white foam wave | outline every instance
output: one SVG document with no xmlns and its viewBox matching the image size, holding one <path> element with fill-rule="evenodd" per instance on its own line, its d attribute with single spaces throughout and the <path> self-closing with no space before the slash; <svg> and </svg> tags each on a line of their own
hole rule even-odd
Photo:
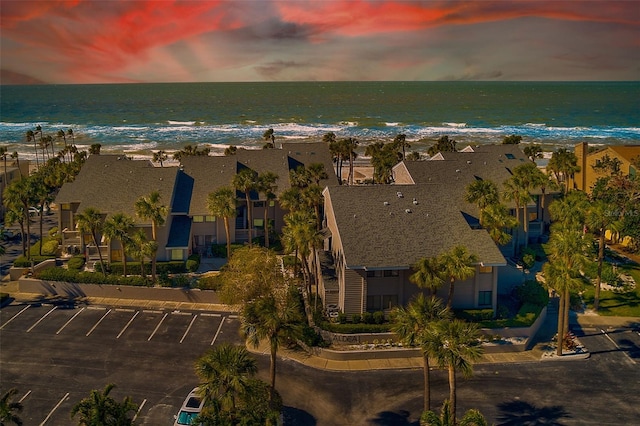
<svg viewBox="0 0 640 426">
<path fill-rule="evenodd" d="M 180 125 L 185 126 L 183 125 L 192 126 L 196 124 L 196 121 L 179 121 L 167 120 L 168 124 L 173 125 Z"/>
<path fill-rule="evenodd" d="M 399 126 L 399 123 L 397 122 L 385 122 L 385 126 L 390 127 L 395 127 Z"/>
<path fill-rule="evenodd" d="M 467 123 L 463 123 L 447 122 L 442 123 L 442 124 L 448 127 L 459 128 L 463 128 L 467 126 Z"/>
</svg>

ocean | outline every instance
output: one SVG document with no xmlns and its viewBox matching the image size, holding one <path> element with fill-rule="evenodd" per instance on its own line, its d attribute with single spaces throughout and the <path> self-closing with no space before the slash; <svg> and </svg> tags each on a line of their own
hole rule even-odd
<svg viewBox="0 0 640 426">
<path fill-rule="evenodd" d="M 73 129 L 75 143 L 81 150 L 100 142 L 103 153 L 126 153 L 134 157 L 148 157 L 156 150 L 175 151 L 187 144 L 210 147 L 213 154 L 220 153 L 229 145 L 259 149 L 264 143 L 262 136 L 265 130 L 273 128 L 277 143 L 287 140 L 318 141 L 328 132 L 334 132 L 338 138 L 353 137 L 359 140 L 361 148 L 376 140 L 391 141 L 398 133 L 404 133 L 415 151 L 424 152 L 435 140 L 444 135 L 456 140 L 459 148 L 471 144 L 500 143 L 504 136 L 514 134 L 522 136 L 524 143 L 537 143 L 549 150 L 586 141 L 593 145 L 618 144 L 640 144 L 640 82 L 277 82 L 273 83 L 210 83 L 0 86 L 0 146 L 7 146 L 9 152 L 18 151 L 22 158 L 34 158 L 33 145 L 26 141 L 25 133 L 40 124 L 44 133 L 56 137 L 58 130 Z"/>
</svg>

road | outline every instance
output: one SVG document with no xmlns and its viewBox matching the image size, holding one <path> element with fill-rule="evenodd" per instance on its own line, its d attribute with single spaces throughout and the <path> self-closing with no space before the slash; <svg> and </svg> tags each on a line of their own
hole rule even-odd
<svg viewBox="0 0 640 426">
<path fill-rule="evenodd" d="M 22 417 L 28 425 L 72 425 L 69 415 L 72 406 L 94 389 L 101 389 L 109 382 L 117 385 L 111 394 L 119 400 L 128 395 L 141 406 L 136 421 L 140 425 L 169 425 L 187 393 L 198 382 L 193 370 L 193 361 L 219 342 L 241 343 L 238 319 L 224 312 L 194 312 L 152 311 L 104 306 L 79 306 L 67 309 L 50 305 L 11 305 L 0 310 L 0 363 L 1 391 L 16 386 L 25 408 Z M 458 393 L 459 414 L 470 408 L 480 409 L 491 422 L 500 425 L 607 425 L 634 424 L 640 416 L 640 335 L 634 329 L 586 330 L 580 330 L 579 339 L 594 353 L 589 359 L 580 361 L 551 361 L 515 364 L 476 364 L 474 378 L 459 380 Z M 416 425 L 422 404 L 422 370 L 391 370 L 360 372 L 332 372 L 313 369 L 289 360 L 279 360 L 277 386 L 285 404 L 286 425 Z M 446 373 L 435 370 L 432 374 L 432 405 L 437 408 L 448 393 Z M 257 356 L 261 379 L 268 380 L 268 356 Z"/>
</svg>

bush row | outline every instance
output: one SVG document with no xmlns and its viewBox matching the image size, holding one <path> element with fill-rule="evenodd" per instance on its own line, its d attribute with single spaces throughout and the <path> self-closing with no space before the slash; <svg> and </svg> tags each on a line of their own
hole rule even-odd
<svg viewBox="0 0 640 426">
<path fill-rule="evenodd" d="M 140 276 L 132 276 L 104 275 L 99 272 L 84 272 L 71 269 L 57 268 L 49 268 L 35 274 L 35 277 L 42 280 L 75 283 L 100 284 L 125 285 L 134 286 L 152 286 L 151 281 Z"/>
<path fill-rule="evenodd" d="M 332 323 L 326 321 L 319 324 L 322 329 L 336 333 L 350 334 L 361 333 L 382 333 L 390 331 L 390 324 L 356 324 L 348 323 L 344 324 Z"/>
<path fill-rule="evenodd" d="M 157 274 L 174 274 L 185 273 L 186 271 L 185 261 L 171 261 L 167 262 L 157 262 L 156 269 Z M 141 275 L 141 266 L 140 262 L 133 261 L 131 262 L 127 262 L 127 274 Z M 122 275 L 124 271 L 122 262 L 114 262 L 107 266 L 108 271 L 114 274 Z M 144 265 L 145 274 L 151 274 L 151 262 L 145 262 Z M 99 270 L 99 263 L 96 267 L 96 271 Z"/>
</svg>

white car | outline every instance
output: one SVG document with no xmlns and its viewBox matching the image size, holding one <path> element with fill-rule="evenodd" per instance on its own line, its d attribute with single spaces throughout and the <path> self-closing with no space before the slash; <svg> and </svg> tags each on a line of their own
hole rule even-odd
<svg viewBox="0 0 640 426">
<path fill-rule="evenodd" d="M 198 388 L 196 387 L 190 392 L 185 400 L 182 405 L 177 415 L 174 416 L 175 421 L 173 426 L 193 425 L 193 420 L 198 416 L 202 409 L 204 404 L 204 400 L 198 395 Z"/>
</svg>

